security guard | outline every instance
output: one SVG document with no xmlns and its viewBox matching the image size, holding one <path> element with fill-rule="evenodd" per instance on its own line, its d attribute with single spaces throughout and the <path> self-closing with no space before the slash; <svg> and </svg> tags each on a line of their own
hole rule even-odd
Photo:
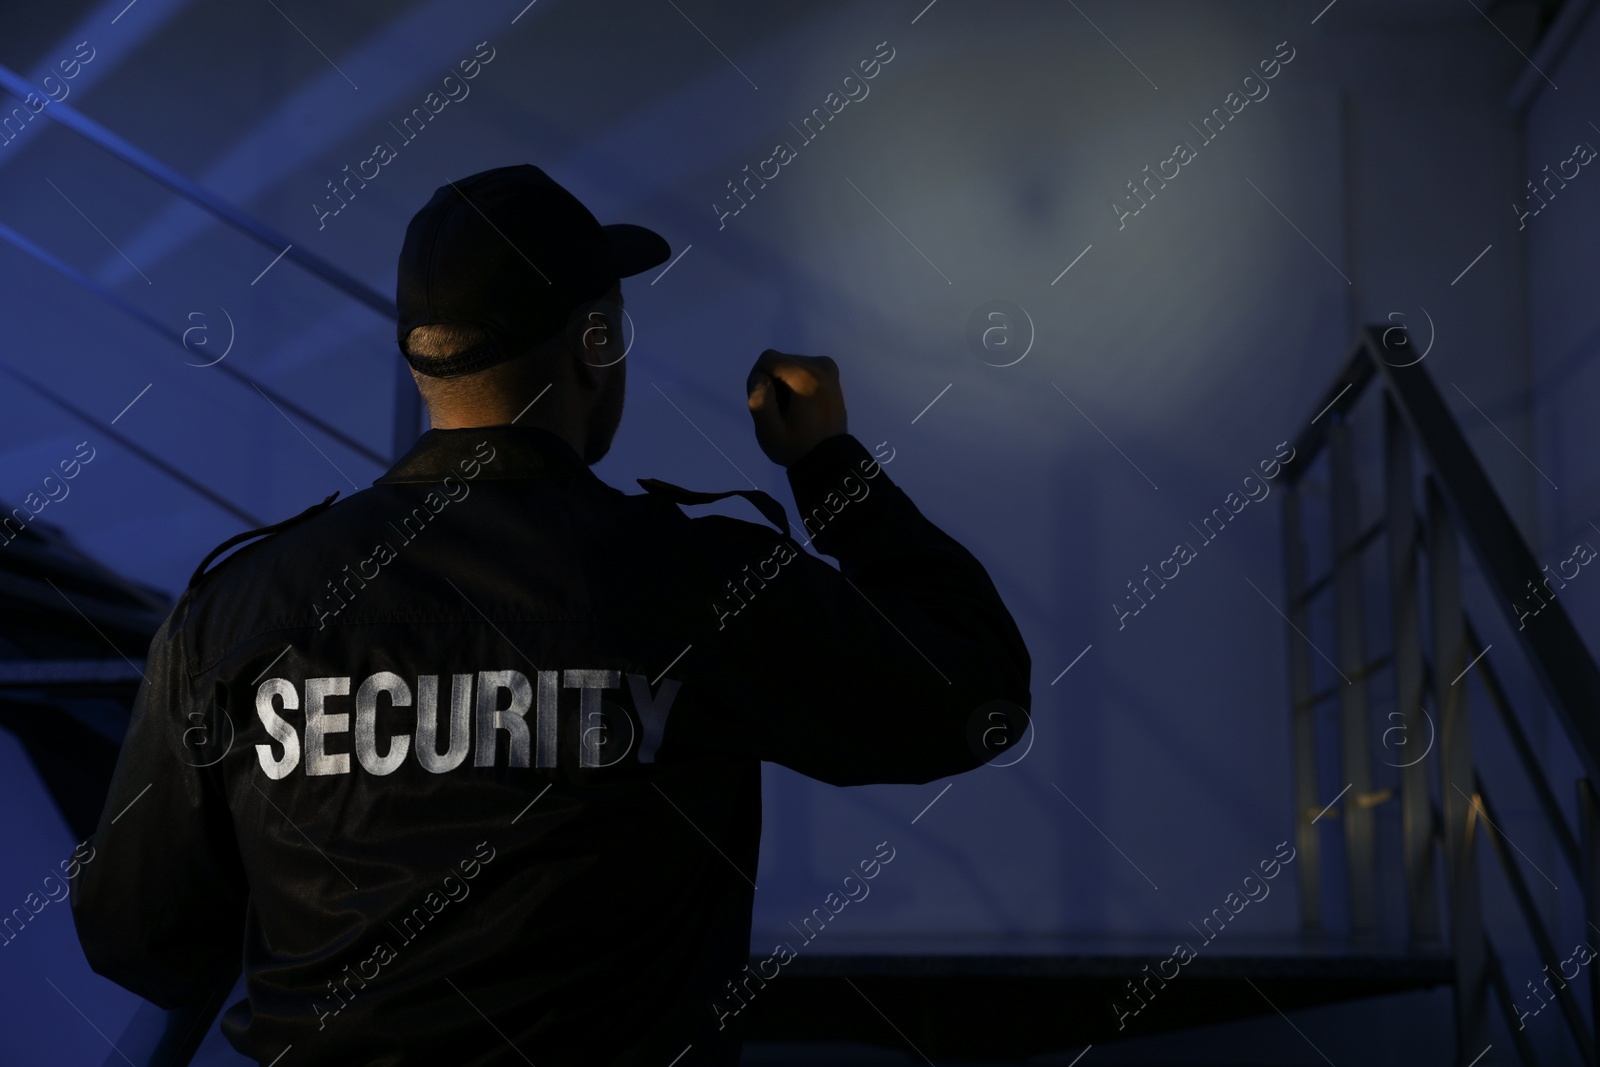
<svg viewBox="0 0 1600 1067">
<path fill-rule="evenodd" d="M 397 334 L 434 426 L 373 487 L 221 546 L 201 567 L 156 638 L 94 845 L 72 886 L 72 909 L 86 957 L 97 972 L 165 1008 L 197 1003 L 245 972 L 248 996 L 225 1011 L 224 1034 L 243 1055 L 276 1067 L 541 1064 L 736 1064 L 737 1030 L 719 1008 L 747 964 L 760 822 L 760 760 L 770 760 L 831 784 L 921 783 L 974 768 L 1026 729 L 1031 662 L 1020 634 L 980 563 L 924 517 L 848 430 L 834 361 L 764 352 L 746 383 L 759 446 L 788 472 L 801 523 L 764 494 L 741 490 L 771 525 L 682 510 L 720 497 L 644 480 L 645 495 L 624 495 L 591 474 L 620 422 L 624 377 L 618 281 L 666 261 L 666 241 L 639 226 L 604 225 L 537 167 L 495 168 L 442 187 L 410 223 L 399 262 Z"/>
</svg>

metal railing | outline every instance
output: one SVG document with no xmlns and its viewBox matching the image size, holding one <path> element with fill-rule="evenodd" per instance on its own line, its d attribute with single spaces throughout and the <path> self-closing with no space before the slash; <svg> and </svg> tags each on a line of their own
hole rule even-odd
<svg viewBox="0 0 1600 1067">
<path fill-rule="evenodd" d="M 298 265 L 336 291 L 393 323 L 397 315 L 393 300 L 327 260 L 294 243 L 283 235 L 66 103 L 54 102 L 39 113 L 69 130 L 265 248 Z M 177 333 L 5 225 L 0 225 L 0 238 L 91 293 L 182 346 Z M 409 449 L 420 432 L 421 402 L 403 361 L 393 359 L 396 388 L 391 448 L 394 459 Z M 231 367 L 220 368 L 226 375 L 257 390 L 322 433 L 382 466 L 386 459 L 331 424 Z M 7 94 L 21 101 L 37 90 L 18 73 L 0 65 L 0 102 Z"/>
<path fill-rule="evenodd" d="M 1552 932 L 1526 880 L 1473 755 L 1468 693 L 1474 683 L 1486 692 L 1559 856 L 1583 886 L 1584 916 L 1597 920 L 1600 816 L 1594 784 L 1600 777 L 1600 670 L 1558 600 L 1549 602 L 1532 623 L 1517 617 L 1515 602 L 1540 568 L 1421 362 L 1387 343 L 1394 328 L 1368 327 L 1295 443 L 1296 461 L 1286 481 L 1283 532 L 1295 809 L 1303 931 L 1310 940 L 1327 936 L 1319 820 L 1337 818 L 1342 828 L 1349 938 L 1356 946 L 1381 941 L 1378 807 L 1398 801 L 1407 944 L 1414 953 L 1448 952 L 1453 961 L 1458 1065 L 1466 1066 L 1490 1046 L 1490 1001 L 1505 1015 L 1520 1060 L 1537 1063 L 1486 923 L 1478 856 L 1479 837 L 1487 837 L 1526 934 L 1541 961 L 1557 961 Z M 1463 601 L 1463 545 L 1515 635 L 1515 645 L 1562 727 L 1580 768 L 1577 827 L 1572 826 Z M 1386 672 L 1404 739 L 1434 738 L 1422 755 L 1401 764 L 1396 788 L 1375 789 L 1373 755 L 1378 735 L 1373 719 L 1375 675 Z M 1381 515 L 1362 516 L 1352 415 L 1365 396 L 1381 397 Z M 1313 486 L 1307 474 L 1325 451 L 1330 566 L 1318 576 L 1308 573 L 1305 516 Z M 1594 1025 L 1600 1017 L 1600 982 L 1591 981 L 1587 1008 L 1565 982 L 1554 996 L 1582 1062 L 1595 1063 Z M 1340 795 L 1330 806 L 1319 778 L 1318 708 L 1336 703 Z M 1334 636 L 1332 663 L 1341 680 L 1318 692 L 1314 682 L 1313 609 L 1327 600 Z M 1367 593 L 1375 585 L 1386 586 L 1391 649 L 1369 660 Z M 1381 541 L 1387 546 L 1386 582 L 1370 583 L 1368 552 Z"/>
<path fill-rule="evenodd" d="M 396 314 L 393 300 L 337 266 L 301 246 L 67 104 L 55 101 L 40 113 L 254 241 L 300 267 L 341 294 L 393 323 Z M 232 983 L 214 990 L 206 1003 L 167 1013 L 150 1004 L 142 1005 L 122 1043 L 137 1054 L 143 1067 L 183 1067 L 188 1064 L 226 1001 Z M 127 448 L 153 467 L 251 526 L 261 527 L 264 521 L 224 496 L 13 367 L 0 363 L 0 370 Z M 0 221 L 1 240 L 179 346 L 186 347 L 179 332 Z M 382 467 L 392 460 L 327 420 L 234 367 L 216 367 L 223 377 L 256 392 L 318 433 Z M 421 402 L 404 362 L 393 358 L 396 386 L 391 447 L 393 459 L 407 451 L 421 432 Z M 22 101 L 35 87 L 13 71 L 0 65 L 0 102 L 8 94 Z M 124 1062 L 124 1051 L 117 1048 L 111 1060 Z"/>
</svg>

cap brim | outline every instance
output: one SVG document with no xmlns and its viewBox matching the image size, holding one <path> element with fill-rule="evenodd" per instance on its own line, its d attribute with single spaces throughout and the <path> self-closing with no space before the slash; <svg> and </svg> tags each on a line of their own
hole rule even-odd
<svg viewBox="0 0 1600 1067">
<path fill-rule="evenodd" d="M 660 235 L 644 227 L 630 224 L 603 225 L 602 231 L 611 249 L 613 262 L 618 277 L 630 277 L 646 271 L 667 261 L 671 255 L 670 245 Z"/>
</svg>

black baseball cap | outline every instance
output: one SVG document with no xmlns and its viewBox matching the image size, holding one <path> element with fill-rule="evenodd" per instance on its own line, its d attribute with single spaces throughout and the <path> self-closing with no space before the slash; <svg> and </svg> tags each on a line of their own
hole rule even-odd
<svg viewBox="0 0 1600 1067">
<path fill-rule="evenodd" d="M 621 278 L 638 274 L 666 261 L 672 253 L 665 239 L 647 228 L 625 224 L 601 225 L 578 199 L 537 167 L 526 164 L 489 169 L 443 185 L 409 223 L 397 266 L 397 340 L 404 358 L 419 372 L 440 379 L 472 373 L 503 361 L 564 331 L 575 311 L 604 295 Z M 414 357 L 405 346 L 412 329 L 429 324 L 476 326 L 488 333 L 488 341 L 448 358 Z"/>
</svg>

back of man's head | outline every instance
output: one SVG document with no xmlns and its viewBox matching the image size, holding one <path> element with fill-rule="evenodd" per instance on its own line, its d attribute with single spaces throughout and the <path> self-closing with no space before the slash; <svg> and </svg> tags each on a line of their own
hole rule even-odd
<svg viewBox="0 0 1600 1067">
<path fill-rule="evenodd" d="M 603 457 L 619 424 L 625 383 L 622 299 L 619 283 L 599 301 L 587 301 L 574 308 L 566 330 L 530 345 L 511 357 L 470 373 L 438 377 L 427 372 L 429 365 L 457 359 L 492 341 L 493 333 L 479 326 L 446 323 L 418 325 L 407 334 L 404 348 L 433 427 L 446 428 L 513 423 L 543 427 L 564 436 L 590 464 Z"/>
<path fill-rule="evenodd" d="M 537 401 L 543 408 L 529 419 L 561 434 L 586 456 L 603 455 L 620 414 L 622 386 L 621 278 L 640 273 L 669 259 L 671 249 L 657 233 L 629 224 L 601 226 L 583 204 L 535 166 L 513 166 L 484 171 L 442 186 L 411 221 L 399 259 L 397 342 L 412 369 L 435 428 L 514 422 Z"/>
</svg>

